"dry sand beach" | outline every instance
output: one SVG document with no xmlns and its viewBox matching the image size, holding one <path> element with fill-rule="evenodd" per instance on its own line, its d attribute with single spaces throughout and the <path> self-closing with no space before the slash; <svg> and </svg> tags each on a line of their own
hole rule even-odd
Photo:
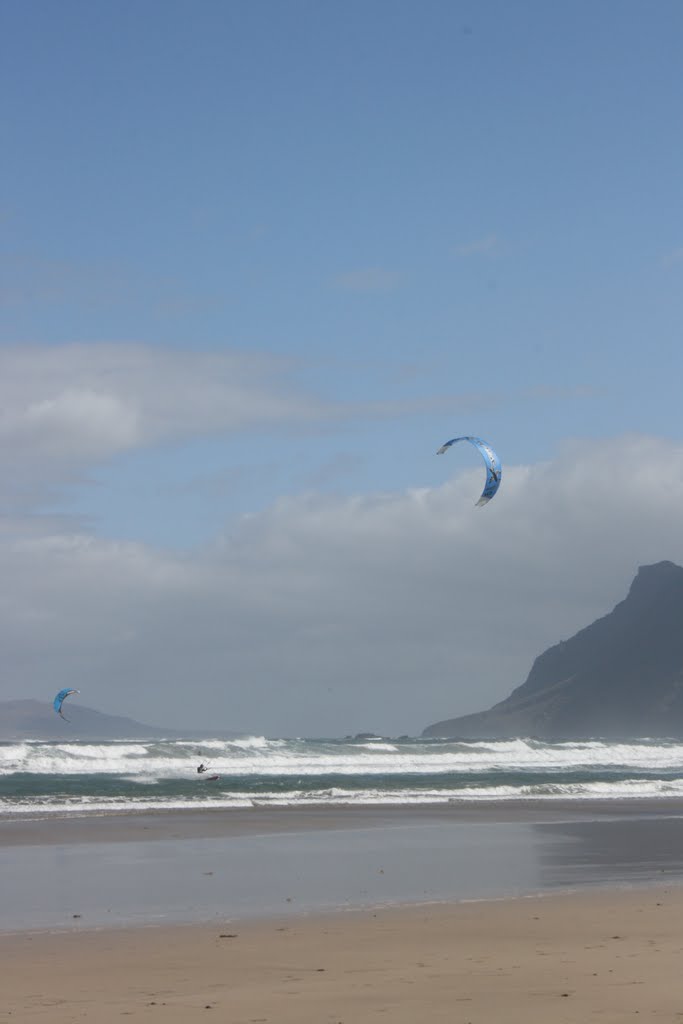
<svg viewBox="0 0 683 1024">
<path fill-rule="evenodd" d="M 62 934 L 26 933 L 0 937 L 0 959 L 3 975 L 0 1020 L 60 1024 L 87 1021 L 108 1024 L 124 1021 L 168 1024 L 218 1020 L 232 1024 L 363 1024 L 383 1020 L 399 1024 L 446 1022 L 450 1024 L 582 1024 L 593 1020 L 608 1024 L 640 1020 L 683 1021 L 683 888 L 655 886 L 494 901 L 355 912 L 221 926 L 211 925 L 108 930 Z"/>
</svg>

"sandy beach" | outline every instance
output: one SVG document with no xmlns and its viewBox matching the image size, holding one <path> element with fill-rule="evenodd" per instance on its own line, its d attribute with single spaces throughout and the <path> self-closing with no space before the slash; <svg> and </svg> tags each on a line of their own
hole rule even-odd
<svg viewBox="0 0 683 1024">
<path fill-rule="evenodd" d="M 678 802 L 652 801 L 645 803 L 422 808 L 221 814 L 217 813 L 3 821 L 0 831 L 0 872 L 3 882 L 0 916 L 0 1024 L 137 1021 L 184 1022 L 218 1020 L 234 1024 L 362 1024 L 384 1019 L 396 1024 L 447 1021 L 451 1024 L 561 1024 L 594 1020 L 615 1024 L 637 1018 L 683 1022 L 683 987 L 680 980 L 683 945 L 683 819 Z"/>
<path fill-rule="evenodd" d="M 3 982 L 0 1012 L 1 1021 L 114 1024 L 124 1018 L 133 1022 L 186 1022 L 219 1020 L 231 1024 L 367 1024 L 380 1020 L 409 1024 L 421 1021 L 455 1024 L 581 1024 L 594 1019 L 606 1024 L 642 1019 L 672 1022 L 682 1020 L 683 888 L 656 886 L 493 901 L 354 912 L 230 925 L 156 927 L 58 934 L 28 933 L 0 937 Z"/>
</svg>

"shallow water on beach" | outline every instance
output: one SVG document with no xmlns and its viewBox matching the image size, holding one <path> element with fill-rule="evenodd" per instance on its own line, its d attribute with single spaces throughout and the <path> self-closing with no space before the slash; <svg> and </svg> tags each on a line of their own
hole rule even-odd
<svg viewBox="0 0 683 1024">
<path fill-rule="evenodd" d="M 3 890 L 1 930 L 108 927 L 125 925 L 238 920 L 382 906 L 499 898 L 597 885 L 631 885 L 683 881 L 683 817 L 662 815 L 546 822 L 418 820 L 407 810 L 404 820 L 380 820 L 364 828 L 345 821 L 344 810 L 335 828 L 287 827 L 285 811 L 280 826 L 260 832 L 236 830 L 223 836 L 203 836 L 200 819 L 195 819 L 196 834 L 178 839 L 171 824 L 167 839 L 81 842 L 75 830 L 73 843 L 52 842 L 50 822 L 42 822 L 43 843 L 0 846 L 0 872 L 7 883 Z"/>
</svg>

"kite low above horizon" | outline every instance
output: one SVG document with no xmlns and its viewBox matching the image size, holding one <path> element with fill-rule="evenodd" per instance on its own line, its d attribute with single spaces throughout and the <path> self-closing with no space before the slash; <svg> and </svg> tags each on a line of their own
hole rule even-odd
<svg viewBox="0 0 683 1024">
<path fill-rule="evenodd" d="M 53 701 L 54 710 L 66 721 L 70 721 L 63 715 L 62 707 L 64 700 L 71 695 L 75 693 L 80 693 L 81 690 L 65 688 L 58 692 Z"/>
<path fill-rule="evenodd" d="M 499 487 L 502 476 L 502 469 L 499 457 L 489 444 L 480 438 L 473 436 L 459 436 L 447 441 L 438 449 L 437 454 L 442 455 L 454 444 L 461 441 L 468 442 L 478 449 L 484 460 L 486 467 L 486 482 L 482 493 L 475 507 L 480 507 L 484 505 L 494 497 Z"/>
</svg>

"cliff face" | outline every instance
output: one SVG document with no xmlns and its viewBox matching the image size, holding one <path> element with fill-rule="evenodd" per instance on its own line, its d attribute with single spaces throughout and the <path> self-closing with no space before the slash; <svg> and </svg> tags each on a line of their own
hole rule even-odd
<svg viewBox="0 0 683 1024">
<path fill-rule="evenodd" d="M 499 738 L 517 736 L 536 736 L 542 738 L 585 738 L 593 736 L 683 736 L 683 568 L 667 561 L 640 568 L 625 599 L 610 612 L 570 638 L 548 649 L 536 659 L 526 681 L 490 710 L 436 723 L 424 730 L 423 735 L 469 738 Z"/>
</svg>

